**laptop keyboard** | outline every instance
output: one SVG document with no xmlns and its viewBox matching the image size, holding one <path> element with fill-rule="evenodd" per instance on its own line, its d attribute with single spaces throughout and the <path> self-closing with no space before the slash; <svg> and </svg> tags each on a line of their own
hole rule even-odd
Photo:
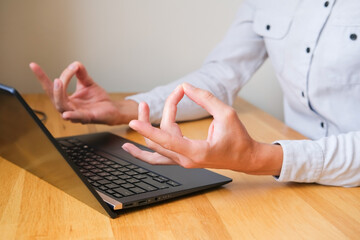
<svg viewBox="0 0 360 240">
<path fill-rule="evenodd" d="M 75 164 L 79 167 L 80 171 L 97 190 L 112 196 L 115 198 L 120 198 L 162 189 L 180 186 L 180 184 L 168 178 L 124 160 L 106 153 L 98 151 L 76 139 L 69 139 L 67 140 L 60 140 L 59 143 L 63 149 Z"/>
</svg>

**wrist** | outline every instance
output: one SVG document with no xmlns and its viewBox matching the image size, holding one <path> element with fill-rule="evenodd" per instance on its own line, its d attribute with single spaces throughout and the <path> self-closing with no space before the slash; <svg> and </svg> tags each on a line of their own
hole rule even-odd
<svg viewBox="0 0 360 240">
<path fill-rule="evenodd" d="M 256 142 L 254 145 L 254 154 L 252 155 L 254 159 L 252 160 L 253 166 L 253 171 L 249 172 L 249 174 L 260 175 L 268 175 L 279 176 L 281 171 L 283 159 L 283 151 L 281 146 L 276 144 L 268 144 Z"/>
<path fill-rule="evenodd" d="M 138 105 L 139 105 L 136 101 L 130 100 L 122 100 L 115 103 L 115 104 L 118 110 L 118 115 L 117 119 L 116 124 L 128 124 L 130 121 L 138 118 Z"/>
</svg>

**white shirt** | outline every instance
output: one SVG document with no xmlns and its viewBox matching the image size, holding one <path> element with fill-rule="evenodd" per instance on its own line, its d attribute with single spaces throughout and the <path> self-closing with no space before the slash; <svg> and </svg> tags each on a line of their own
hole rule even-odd
<svg viewBox="0 0 360 240">
<path fill-rule="evenodd" d="M 267 57 L 271 60 L 284 94 L 284 115 L 286 124 L 313 140 L 288 141 L 280 140 L 276 142 L 282 146 L 284 154 L 282 169 L 277 181 L 315 182 L 327 185 L 360 186 L 360 0 L 248 0 L 241 7 L 235 20 L 224 39 L 207 58 L 201 69 L 165 86 L 158 87 L 147 93 L 139 94 L 128 98 L 139 102 L 146 101 L 150 106 L 152 122 L 156 123 L 160 121 L 165 100 L 174 88 L 182 82 L 188 82 L 196 86 L 210 91 L 217 97 L 231 106 L 238 92 L 262 64 Z M 208 116 L 207 112 L 186 98 L 179 105 L 178 120 L 188 120 Z"/>
</svg>

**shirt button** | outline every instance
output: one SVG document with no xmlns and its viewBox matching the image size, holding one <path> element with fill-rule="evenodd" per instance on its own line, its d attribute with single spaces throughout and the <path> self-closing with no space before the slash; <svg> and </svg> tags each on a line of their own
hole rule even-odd
<svg viewBox="0 0 360 240">
<path fill-rule="evenodd" d="M 301 93 L 302 97 L 305 97 L 305 94 L 303 90 Z"/>
<path fill-rule="evenodd" d="M 310 53 L 310 49 L 311 50 L 308 46 L 306 49 L 306 53 Z"/>
<path fill-rule="evenodd" d="M 325 125 L 324 122 L 321 122 L 320 124 L 321 128 L 324 128 Z"/>
<path fill-rule="evenodd" d="M 328 7 L 329 5 L 329 1 L 327 1 L 324 3 L 324 7 Z"/>
<path fill-rule="evenodd" d="M 354 41 L 357 40 L 357 34 L 353 33 L 350 35 L 350 39 Z"/>
<path fill-rule="evenodd" d="M 271 26 L 270 25 L 266 25 L 266 30 L 270 30 Z"/>
</svg>

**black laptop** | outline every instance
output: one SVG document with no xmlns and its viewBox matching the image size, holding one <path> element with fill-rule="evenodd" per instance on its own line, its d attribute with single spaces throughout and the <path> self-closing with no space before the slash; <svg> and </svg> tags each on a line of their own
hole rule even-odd
<svg viewBox="0 0 360 240">
<path fill-rule="evenodd" d="M 131 141 L 108 132 L 89 134 L 55 139 L 46 128 L 36 114 L 28 105 L 17 91 L 13 88 L 0 84 L 0 156 L 21 167 L 102 213 L 111 217 L 115 218 L 121 214 L 122 210 L 151 204 L 195 192 L 223 185 L 232 181 L 231 179 L 213 172 L 203 169 L 186 169 L 179 166 L 151 165 L 135 158 L 121 148 L 123 144 Z M 132 143 L 145 150 L 152 150 L 133 142 Z"/>
</svg>

